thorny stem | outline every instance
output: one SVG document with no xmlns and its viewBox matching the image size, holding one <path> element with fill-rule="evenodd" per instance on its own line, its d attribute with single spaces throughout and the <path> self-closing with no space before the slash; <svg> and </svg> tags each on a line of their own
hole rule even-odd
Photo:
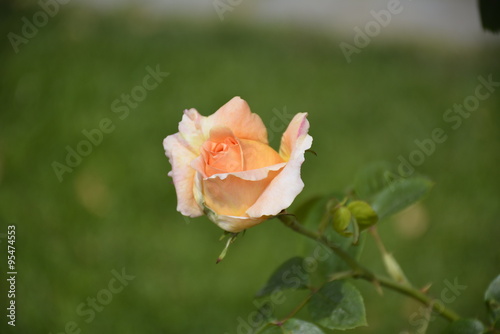
<svg viewBox="0 0 500 334">
<path fill-rule="evenodd" d="M 277 216 L 280 221 L 296 232 L 321 243 L 328 247 L 348 265 L 352 269 L 352 278 L 362 279 L 400 293 L 416 300 L 427 306 L 444 318 L 450 321 L 457 321 L 460 317 L 455 312 L 447 308 L 441 303 L 423 293 L 414 287 L 398 283 L 390 279 L 376 275 L 371 271 L 363 266 L 355 259 L 340 247 L 332 243 L 324 236 L 319 233 L 309 230 L 299 223 L 297 219 L 294 215 L 285 213 Z"/>
<path fill-rule="evenodd" d="M 390 273 L 391 269 L 386 261 L 387 257 L 393 257 L 387 251 L 378 233 L 376 225 L 370 227 L 369 231 L 372 236 L 374 239 L 384 260 L 384 265 L 388 274 L 391 275 Z M 398 272 L 399 279 L 395 278 L 397 277 L 392 276 L 396 281 L 403 284 L 410 285 L 410 283 L 406 277 L 406 276 L 401 268 L 399 268 L 399 274 Z M 396 263 L 398 267 L 400 265 Z"/>
</svg>

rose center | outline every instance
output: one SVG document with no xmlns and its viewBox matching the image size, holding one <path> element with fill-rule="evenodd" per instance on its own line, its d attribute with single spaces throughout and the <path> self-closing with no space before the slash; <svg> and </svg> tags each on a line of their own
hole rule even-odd
<svg viewBox="0 0 500 334">
<path fill-rule="evenodd" d="M 243 165 L 242 152 L 238 141 L 228 129 L 221 128 L 213 130 L 209 139 L 202 145 L 202 154 L 205 165 L 205 172 L 208 177 L 215 174 L 235 172 L 243 170 Z"/>
</svg>

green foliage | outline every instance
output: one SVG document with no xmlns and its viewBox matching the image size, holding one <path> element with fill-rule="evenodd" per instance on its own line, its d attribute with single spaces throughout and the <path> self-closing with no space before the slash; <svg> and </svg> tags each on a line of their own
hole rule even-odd
<svg viewBox="0 0 500 334">
<path fill-rule="evenodd" d="M 339 329 L 344 330 L 367 325 L 364 304 L 361 294 L 353 285 L 346 281 L 333 281 L 327 283 L 316 293 L 312 297 L 308 306 L 309 311 L 313 320 L 325 327 L 331 329 Z"/>
<path fill-rule="evenodd" d="M 261 334 L 325 334 L 320 328 L 313 324 L 302 320 L 292 318 L 289 319 L 283 324 L 279 326 L 273 325 L 258 333 Z"/>
<path fill-rule="evenodd" d="M 429 179 L 418 176 L 405 179 L 399 179 L 393 182 L 377 194 L 374 198 L 372 204 L 373 209 L 377 212 L 380 219 L 382 219 L 396 213 L 421 199 L 429 192 L 433 185 L 433 184 Z"/>
<path fill-rule="evenodd" d="M 494 327 L 500 329 L 500 274 L 492 281 L 485 293 L 485 297 L 484 297 L 488 310 L 491 322 L 493 323 Z"/>
<path fill-rule="evenodd" d="M 444 334 L 478 334 L 482 333 L 485 329 L 482 323 L 475 319 L 461 319 L 454 322 L 447 327 L 443 333 Z"/>
<path fill-rule="evenodd" d="M 302 271 L 304 259 L 301 257 L 292 257 L 277 268 L 270 277 L 265 285 L 257 292 L 256 296 L 261 297 L 272 294 L 274 291 L 286 289 L 304 289 L 308 287 L 309 281 L 309 277 Z"/>
<path fill-rule="evenodd" d="M 374 162 L 361 169 L 356 175 L 354 185 L 354 189 L 357 195 L 362 199 L 369 200 L 377 214 L 380 220 L 394 214 L 423 198 L 429 191 L 434 184 L 428 179 L 420 176 L 414 176 L 407 178 L 402 178 L 398 176 L 393 166 L 386 162 Z"/>
<path fill-rule="evenodd" d="M 394 174 L 393 169 L 391 164 L 387 162 L 382 161 L 380 162 L 375 162 L 368 164 L 360 170 L 357 173 L 355 178 L 354 189 L 359 197 L 363 199 L 371 199 L 375 195 L 387 187 L 388 187 L 390 179 L 389 177 Z"/>
<path fill-rule="evenodd" d="M 319 202 L 325 199 L 325 196 L 320 195 L 316 195 L 311 197 L 304 201 L 302 201 L 300 205 L 294 210 L 293 214 L 297 217 L 298 221 L 307 226 L 307 222 L 311 223 L 313 222 L 308 219 L 308 215 L 311 213 L 311 209 L 314 207 L 318 206 Z M 342 194 L 335 194 L 337 195 L 333 195 L 330 197 L 335 197 L 342 196 Z M 321 219 L 321 217 L 317 218 Z"/>
</svg>

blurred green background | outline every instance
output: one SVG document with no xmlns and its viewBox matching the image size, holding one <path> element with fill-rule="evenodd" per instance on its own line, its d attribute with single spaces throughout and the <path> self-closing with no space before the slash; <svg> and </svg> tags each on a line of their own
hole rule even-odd
<svg viewBox="0 0 500 334">
<path fill-rule="evenodd" d="M 15 53 L 5 37 L 0 52 L 0 271 L 1 333 L 61 333 L 72 320 L 83 333 L 236 333 L 240 318 L 246 319 L 255 309 L 253 297 L 277 265 L 297 253 L 302 238 L 272 220 L 253 228 L 234 244 L 224 262 L 214 265 L 224 243 L 217 241 L 222 231 L 205 218 L 187 219 L 176 212 L 175 191 L 167 172 L 171 169 L 162 147 L 163 137 L 176 132 L 184 109 L 193 107 L 208 116 L 235 95 L 243 97 L 270 128 L 272 143 L 276 149 L 285 124 L 296 112 L 308 112 L 317 157 L 308 155 L 301 174 L 306 186 L 289 211 L 311 196 L 349 188 L 357 170 L 371 161 L 384 160 L 397 164 L 399 155 L 406 157 L 417 148 L 413 140 L 429 138 L 433 129 L 441 126 L 449 138 L 416 170 L 437 182 L 425 202 L 380 225 L 380 234 L 416 286 L 432 283 L 431 293 L 439 298 L 447 279 L 468 286 L 450 306 L 462 315 L 484 318 L 483 291 L 500 270 L 499 237 L 500 91 L 496 91 L 455 130 L 442 120 L 445 111 L 475 92 L 479 75 L 500 81 L 499 45 L 471 48 L 435 43 L 380 39 L 373 42 L 347 64 L 338 46 L 340 39 L 334 34 L 308 32 L 291 24 L 257 26 L 232 22 L 152 19 L 133 10 L 104 14 L 70 6 L 55 17 Z M 387 290 L 381 297 L 368 282 L 354 282 L 364 292 L 369 326 L 351 333 L 415 333 L 418 328 L 411 324 L 408 317 L 421 306 Z M 103 118 L 110 118 L 115 127 L 60 183 L 52 167 L 53 161 L 64 163 L 68 145 L 74 149 L 85 138 L 81 131 L 96 129 Z M 6 232 L 9 224 L 17 225 L 17 321 L 14 330 L 6 325 Z M 147 66 L 171 73 L 122 121 L 110 104 L 142 83 Z M 123 270 L 136 277 L 87 323 L 76 308 L 108 287 L 113 271 Z M 38 7 L 19 10 L 4 9 L 0 25 L 5 36 L 10 30 L 19 33 L 23 16 L 32 17 Z M 368 240 L 362 260 L 368 267 L 383 271 L 373 240 Z M 428 333 L 438 333 L 446 323 L 441 318 L 431 323 Z M 285 314 L 295 306 L 287 303 L 279 309 Z"/>
</svg>

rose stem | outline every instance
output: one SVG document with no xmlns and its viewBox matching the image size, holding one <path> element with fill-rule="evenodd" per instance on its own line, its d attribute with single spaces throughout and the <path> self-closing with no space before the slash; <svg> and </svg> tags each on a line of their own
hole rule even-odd
<svg viewBox="0 0 500 334">
<path fill-rule="evenodd" d="M 442 317 L 450 321 L 455 321 L 459 319 L 459 315 L 444 306 L 443 303 L 438 303 L 432 298 L 423 293 L 417 289 L 410 286 L 401 284 L 392 280 L 379 276 L 364 267 L 355 259 L 338 246 L 332 243 L 325 237 L 316 232 L 310 231 L 300 224 L 294 215 L 285 213 L 277 216 L 280 221 L 296 232 L 321 243 L 328 247 L 342 259 L 353 271 L 352 278 L 362 279 L 382 286 L 389 289 L 400 293 L 414 299 L 431 308 Z"/>
</svg>

